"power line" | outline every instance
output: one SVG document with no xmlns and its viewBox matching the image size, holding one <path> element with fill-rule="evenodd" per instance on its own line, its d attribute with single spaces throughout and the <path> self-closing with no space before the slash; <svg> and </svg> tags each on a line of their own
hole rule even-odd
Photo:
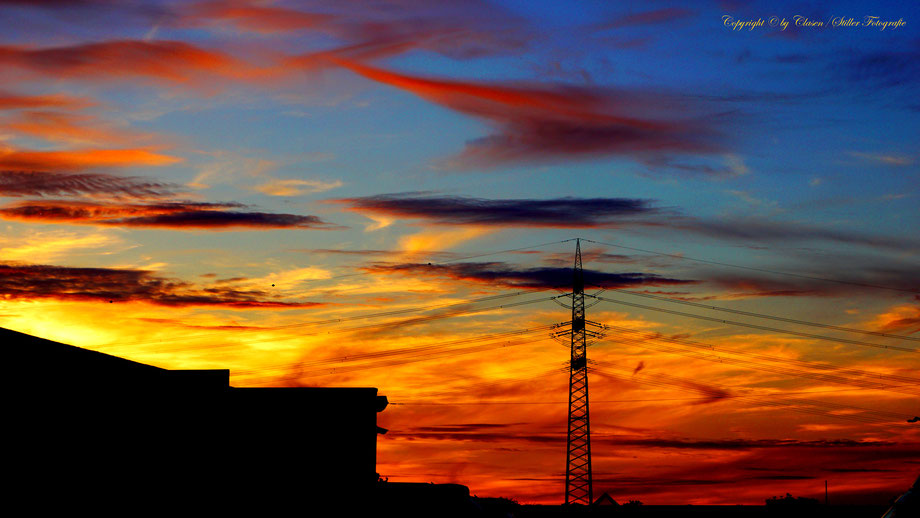
<svg viewBox="0 0 920 518">
<path fill-rule="evenodd" d="M 436 402 L 426 401 L 422 399 L 416 400 L 406 400 L 390 401 L 389 405 L 404 406 L 479 406 L 502 405 L 522 405 L 526 406 L 537 405 L 565 405 L 568 401 L 478 401 L 456 402 Z M 591 403 L 629 403 L 709 400 L 713 398 L 706 396 L 698 397 L 666 398 L 653 398 L 606 400 L 592 400 Z M 807 395 L 850 392 L 864 390 L 860 388 L 848 388 L 818 391 L 803 391 L 759 394 L 763 397 L 785 397 L 795 395 Z M 725 398 L 738 398 L 740 395 L 730 394 Z M 388 392 L 388 397 L 395 399 Z"/>
<path fill-rule="evenodd" d="M 792 369 L 780 366 L 773 366 L 758 362 L 729 357 L 684 350 L 659 344 L 653 344 L 637 339 L 624 339 L 620 338 L 619 342 L 635 345 L 647 349 L 709 361 L 715 363 L 738 365 L 745 368 L 774 373 L 781 375 L 812 379 L 860 387 L 864 389 L 871 389 L 909 394 L 915 396 L 920 395 L 916 392 L 920 387 L 915 386 L 911 387 L 902 385 L 894 386 L 879 382 L 869 380 L 851 379 L 832 374 L 817 373 Z M 899 388 L 912 388 L 914 391 L 896 390 Z"/>
<path fill-rule="evenodd" d="M 516 248 L 484 253 L 437 262 L 428 263 L 435 266 L 472 259 L 508 253 L 544 247 L 573 241 L 577 238 L 568 239 L 529 246 Z M 323 279 L 313 279 L 309 282 L 329 281 L 352 277 L 369 275 L 377 272 L 365 271 L 330 277 Z M 431 253 L 439 253 L 434 251 Z"/>
<path fill-rule="evenodd" d="M 468 394 L 472 391 L 479 389 L 500 386 L 515 383 L 524 383 L 551 375 L 556 374 L 568 373 L 568 366 L 567 365 L 547 370 L 542 370 L 537 374 L 525 377 L 510 377 L 497 380 L 474 383 L 464 385 L 461 389 L 422 393 L 414 396 L 420 399 L 430 399 L 436 397 L 455 395 L 459 393 Z M 394 400 L 399 398 L 398 393 L 387 392 L 392 395 Z M 533 372 L 537 369 L 528 369 L 524 372 Z"/>
<path fill-rule="evenodd" d="M 678 299 L 646 293 L 632 291 L 623 289 L 611 288 L 621 293 L 658 300 L 686 305 L 724 312 L 791 323 L 840 331 L 863 334 L 882 337 L 920 342 L 920 337 L 914 337 L 860 329 L 832 325 L 783 317 L 716 306 Z"/>
<path fill-rule="evenodd" d="M 407 364 L 475 353 L 483 351 L 536 343 L 549 339 L 547 336 L 535 339 L 499 342 L 461 348 L 439 351 L 413 357 L 392 360 L 370 364 L 351 366 L 291 374 L 284 376 L 264 376 L 255 379 L 287 380 L 343 374 L 353 372 Z"/>
<path fill-rule="evenodd" d="M 761 403 L 770 406 L 776 406 L 787 407 L 791 410 L 808 414 L 852 420 L 871 424 L 892 423 L 891 419 L 906 420 L 909 416 L 903 414 L 881 411 L 850 405 L 835 404 L 827 402 L 801 399 L 796 399 L 785 402 L 774 401 L 746 394 L 735 394 L 737 399 L 744 399 Z M 593 372 L 614 378 L 619 380 L 661 386 L 685 388 L 691 387 L 695 390 L 705 391 L 711 388 L 711 396 L 707 399 L 720 400 L 731 394 L 727 388 L 714 385 L 710 387 L 702 386 L 698 382 L 664 374 L 656 374 L 656 379 L 647 379 L 650 374 L 634 374 L 626 376 L 605 372 L 595 368 Z M 607 362 L 598 362 L 609 368 L 632 372 L 632 369 L 623 367 Z M 853 414 L 835 414 L 830 411 L 838 411 L 842 409 L 860 411 L 867 415 Z M 809 405 L 817 408 L 805 408 L 794 405 Z M 735 391 L 740 387 L 732 387 Z"/>
<path fill-rule="evenodd" d="M 671 336 L 667 336 L 656 333 L 644 334 L 640 331 L 633 329 L 608 325 L 605 327 L 619 332 L 637 334 L 641 336 L 643 340 L 656 340 L 710 351 L 751 357 L 756 359 L 770 362 L 790 364 L 816 370 L 829 370 L 841 375 L 851 375 L 895 381 L 899 383 L 920 384 L 920 378 L 914 378 L 910 377 L 879 373 L 850 368 L 842 368 L 829 364 L 812 362 L 793 358 L 786 358 L 746 351 L 741 351 Z M 606 341 L 621 340 L 625 337 L 608 337 Z M 638 340 L 636 339 L 625 338 L 631 340 Z"/>
<path fill-rule="evenodd" d="M 547 331 L 553 328 L 553 325 L 542 325 L 527 329 L 498 333 L 448 341 L 429 344 L 355 354 L 304 362 L 296 362 L 297 366 L 310 367 L 378 359 L 407 354 L 415 354 L 451 346 L 518 336 Z"/>
<path fill-rule="evenodd" d="M 364 370 L 429 360 L 444 357 L 537 342 L 549 339 L 549 335 L 535 340 L 526 340 L 496 342 L 494 340 L 543 332 L 552 329 L 555 325 L 544 325 L 528 329 L 436 343 L 378 352 L 324 359 L 310 362 L 290 362 L 273 366 L 239 371 L 234 372 L 244 374 L 271 371 L 288 370 L 298 367 L 314 367 L 349 363 L 353 364 L 332 369 L 326 369 L 284 376 L 263 376 L 263 378 L 280 379 L 292 379 L 345 373 L 360 370 Z M 461 348 L 450 348 L 454 346 L 484 341 L 493 342 L 487 344 Z M 390 356 L 402 356 L 404 358 L 386 359 Z"/>
<path fill-rule="evenodd" d="M 165 350 L 152 351 L 158 353 L 167 353 L 177 351 L 184 351 L 196 349 L 211 349 L 219 347 L 234 347 L 269 342 L 280 342 L 299 339 L 304 337 L 353 332 L 362 330 L 388 328 L 417 324 L 474 313 L 480 313 L 500 309 L 504 309 L 549 301 L 554 297 L 544 297 L 540 298 L 479 308 L 473 308 L 462 310 L 458 310 L 393 322 L 388 322 L 334 329 L 329 329 L 307 333 L 303 333 L 293 336 L 260 338 L 248 340 L 238 340 L 222 345 L 207 344 L 194 346 L 180 346 Z M 320 325 L 313 322 L 308 322 L 301 324 L 289 324 L 295 326 Z M 444 306 L 466 306 L 465 302 Z M 159 342 L 148 342 L 153 345 Z"/>
<path fill-rule="evenodd" d="M 607 246 L 674 258 L 708 264 L 773 274 L 812 280 L 864 287 L 882 289 L 915 294 L 920 293 L 919 289 L 909 289 L 880 285 L 820 277 L 747 266 L 733 264 L 717 261 L 695 258 L 678 254 L 673 254 L 614 244 L 587 239 L 583 239 L 584 241 Z"/>
<path fill-rule="evenodd" d="M 721 319 L 650 306 L 623 301 L 602 297 L 594 297 L 599 300 L 644 309 L 704 320 L 714 322 L 755 329 L 776 332 L 798 336 L 835 342 L 911 353 L 918 353 L 920 350 L 891 345 L 885 345 L 848 339 L 831 337 L 796 331 L 788 330 L 753 324 Z"/>
<path fill-rule="evenodd" d="M 830 417 L 872 424 L 891 424 L 893 418 L 901 422 L 909 416 L 899 413 L 875 410 L 857 406 L 805 399 L 788 399 L 792 395 L 850 392 L 860 390 L 855 388 L 818 391 L 789 392 L 766 394 L 732 394 L 727 390 L 749 390 L 742 387 L 712 387 L 720 392 L 707 396 L 684 398 L 649 398 L 610 400 L 597 400 L 598 403 L 624 403 L 678 401 L 702 401 L 718 399 L 737 399 L 760 403 L 768 406 L 779 407 L 802 413 L 824 417 Z M 701 390 L 698 382 L 661 374 L 654 375 L 659 379 L 647 379 L 649 375 L 645 375 L 641 378 L 635 375 L 627 376 L 603 371 L 592 367 L 591 372 L 624 381 L 662 387 Z M 392 401 L 390 405 L 405 406 L 476 406 L 499 405 L 564 405 L 567 401 L 493 401 L 459 402 Z M 837 414 L 831 413 L 840 410 L 855 410 L 866 414 Z M 631 371 L 631 369 L 609 364 L 609 368 Z M 787 399 L 786 401 L 774 401 L 767 398 Z M 808 405 L 814 408 L 799 407 L 794 405 Z"/>
<path fill-rule="evenodd" d="M 254 328 L 238 328 L 233 331 L 249 331 L 256 332 L 296 328 L 306 326 L 323 325 L 356 319 L 380 317 L 434 309 L 444 307 L 467 304 L 500 298 L 518 296 L 522 294 L 546 291 L 556 288 L 544 288 L 542 289 L 516 292 L 511 294 L 491 296 L 473 300 L 439 306 L 405 309 L 351 317 L 345 317 L 302 323 Z M 460 261 L 544 247 L 574 241 L 576 238 L 562 240 L 515 248 L 483 253 L 429 264 L 434 265 L 448 264 Z M 172 338 L 99 345 L 96 347 L 117 347 L 133 345 L 143 345 L 220 335 L 223 331 L 215 333 L 211 332 Z M 334 280 L 347 277 L 369 275 L 376 272 L 362 272 L 321 279 L 308 280 L 312 282 Z"/>
<path fill-rule="evenodd" d="M 557 241 L 530 246 L 511 249 L 495 252 L 486 253 L 445 261 L 438 263 L 431 263 L 434 265 L 446 264 L 459 261 L 507 253 L 533 249 L 536 248 L 541 248 L 547 246 L 575 241 L 578 238 L 571 238 L 565 240 Z"/>
<path fill-rule="evenodd" d="M 423 306 L 356 315 L 348 317 L 341 317 L 274 326 L 267 326 L 255 328 L 232 329 L 236 332 L 242 331 L 259 332 L 290 329 L 346 322 L 356 320 L 393 316 L 410 313 L 467 305 L 506 298 L 515 297 L 525 294 L 549 291 L 550 287 L 538 290 L 528 290 L 490 296 L 447 304 L 431 306 Z M 116 344 L 108 344 L 99 347 L 138 345 L 160 343 L 164 341 L 174 341 L 214 336 L 224 333 L 222 331 L 218 333 L 210 332 L 173 338 L 128 342 L 120 342 Z"/>
<path fill-rule="evenodd" d="M 699 382 L 667 374 L 659 373 L 654 375 L 658 383 L 669 385 L 674 385 L 684 388 L 689 387 L 706 392 L 710 391 L 713 399 L 721 399 L 730 394 L 729 390 L 736 390 L 751 391 L 746 387 L 724 387 L 712 384 L 708 386 L 701 386 Z M 853 410 L 857 410 L 882 417 L 892 417 L 901 418 L 906 415 L 897 413 L 878 410 L 863 407 L 813 400 L 800 399 L 793 402 L 839 409 L 843 408 Z M 633 369 L 615 364 L 611 362 L 602 361 L 598 363 L 606 367 L 629 372 L 631 376 L 624 376 L 619 379 L 636 381 L 635 378 L 644 379 L 653 374 L 645 373 L 633 374 Z M 757 396 L 746 394 L 739 394 L 741 398 Z"/>
</svg>

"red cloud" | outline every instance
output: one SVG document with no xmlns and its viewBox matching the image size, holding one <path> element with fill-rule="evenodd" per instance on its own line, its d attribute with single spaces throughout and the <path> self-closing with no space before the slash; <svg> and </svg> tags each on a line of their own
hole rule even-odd
<svg viewBox="0 0 920 518">
<path fill-rule="evenodd" d="M 240 29 L 260 33 L 271 33 L 293 31 L 310 28 L 328 22 L 334 18 L 331 14 L 312 13 L 275 6 L 254 5 L 248 3 L 206 2 L 191 6 L 184 17 L 184 22 L 194 25 L 225 24 L 230 24 Z"/>
<path fill-rule="evenodd" d="M 332 61 L 369 79 L 411 92 L 430 101 L 470 115 L 488 120 L 497 127 L 497 133 L 470 143 L 452 166 L 492 166 L 507 162 L 531 162 L 551 159 L 611 155 L 626 155 L 648 159 L 648 155 L 675 153 L 706 153 L 722 150 L 717 133 L 700 118 L 680 117 L 677 99 L 635 92 L 566 87 L 549 88 L 541 85 L 516 86 L 430 79 L 400 74 L 335 57 L 327 57 Z"/>
</svg>

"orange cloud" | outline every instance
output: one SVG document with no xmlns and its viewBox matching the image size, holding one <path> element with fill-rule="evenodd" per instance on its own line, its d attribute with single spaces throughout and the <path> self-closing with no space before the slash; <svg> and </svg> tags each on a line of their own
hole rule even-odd
<svg viewBox="0 0 920 518">
<path fill-rule="evenodd" d="M 882 331 L 893 331 L 911 334 L 920 332 L 920 306 L 916 305 L 900 305 L 892 308 L 876 317 L 873 323 L 876 328 Z"/>
<path fill-rule="evenodd" d="M 149 149 L 92 149 L 61 151 L 31 151 L 0 148 L 0 169 L 50 172 L 63 171 L 75 171 L 98 168 L 108 168 L 150 166 L 163 166 L 170 165 L 183 161 L 179 158 L 154 152 Z"/>
<path fill-rule="evenodd" d="M 37 96 L 21 95 L 4 91 L 0 91 L 0 109 L 6 110 L 15 109 L 58 108 L 83 108 L 95 104 L 89 100 L 60 94 L 54 95 L 41 95 Z"/>
<path fill-rule="evenodd" d="M 252 189 L 270 196 L 297 196 L 314 193 L 322 192 L 342 186 L 342 182 L 338 180 L 331 181 L 315 180 L 289 179 L 272 179 L 264 183 L 254 187 Z"/>
<path fill-rule="evenodd" d="M 493 230 L 483 226 L 466 226 L 449 230 L 445 229 L 425 231 L 402 237 L 399 242 L 400 247 L 409 255 L 418 254 L 427 250 L 442 250 L 451 248 L 459 244 L 491 233 Z"/>
<path fill-rule="evenodd" d="M 131 131 L 126 128 L 100 122 L 95 116 L 52 111 L 25 111 L 5 124 L 6 128 L 15 132 L 41 138 L 50 141 L 64 142 L 74 144 L 90 145 L 137 144 L 141 141 L 149 141 L 154 136 Z"/>
</svg>

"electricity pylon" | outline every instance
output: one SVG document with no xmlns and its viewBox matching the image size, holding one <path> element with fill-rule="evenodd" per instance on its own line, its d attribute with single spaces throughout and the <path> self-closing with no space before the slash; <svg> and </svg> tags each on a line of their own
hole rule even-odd
<svg viewBox="0 0 920 518">
<path fill-rule="evenodd" d="M 580 240 L 576 240 L 576 251 L 573 274 L 572 308 L 572 318 L 569 329 L 560 331 L 553 335 L 558 337 L 569 335 L 571 342 L 567 452 L 565 503 L 590 505 L 593 501 L 588 388 L 587 363 L 587 353 L 588 337 L 599 338 L 603 334 L 586 328 L 586 324 L 602 328 L 605 326 L 585 320 L 585 311 L 584 278 L 580 246 Z"/>
</svg>

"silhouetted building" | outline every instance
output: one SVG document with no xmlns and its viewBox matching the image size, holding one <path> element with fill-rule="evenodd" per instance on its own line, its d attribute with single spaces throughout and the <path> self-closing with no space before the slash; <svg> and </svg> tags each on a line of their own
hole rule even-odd
<svg viewBox="0 0 920 518">
<path fill-rule="evenodd" d="M 605 492 L 591 504 L 595 507 L 603 508 L 614 507 L 618 507 L 620 504 L 613 499 L 607 492 Z"/>
<path fill-rule="evenodd" d="M 373 495 L 376 479 L 376 414 L 387 405 L 385 396 L 378 396 L 376 388 L 231 388 L 228 370 L 168 370 L 0 328 L 4 359 L 4 473 L 7 484 L 4 492 L 38 510 L 86 509 L 132 515 L 140 512 L 193 510 L 267 513 L 273 511 L 314 509 L 324 501 L 356 507 L 366 503 L 353 495 Z"/>
</svg>

